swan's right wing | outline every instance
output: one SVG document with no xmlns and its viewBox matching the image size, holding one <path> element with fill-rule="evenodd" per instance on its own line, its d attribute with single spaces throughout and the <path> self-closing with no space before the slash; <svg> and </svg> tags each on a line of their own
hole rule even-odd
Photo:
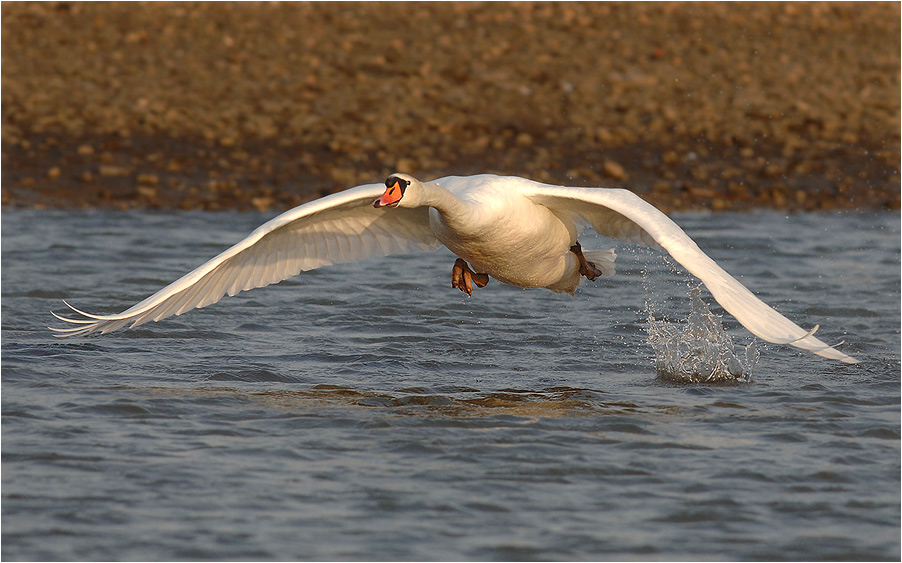
<svg viewBox="0 0 902 563">
<path fill-rule="evenodd" d="M 384 191 L 385 185 L 370 184 L 343 191 L 294 208 L 261 225 L 243 240 L 161 290 L 119 314 L 96 316 L 68 306 L 83 317 L 74 319 L 54 314 L 59 319 L 78 326 L 66 329 L 52 328 L 60 336 L 78 336 L 97 332 L 106 333 L 129 324 L 133 327 L 149 321 L 156 321 L 217 302 L 225 295 L 233 296 L 238 292 L 279 282 L 307 270 L 377 256 L 431 250 L 440 245 L 429 227 L 428 209 L 375 209 L 372 204 Z"/>
<path fill-rule="evenodd" d="M 848 363 L 857 363 L 856 359 L 835 349 L 812 335 L 817 329 L 806 331 L 763 302 L 704 253 L 681 228 L 662 212 L 632 192 L 621 189 L 566 188 L 535 183 L 523 188 L 524 195 L 560 214 L 567 215 L 578 224 L 587 222 L 600 234 L 628 242 L 662 247 L 679 263 L 703 282 L 720 305 L 752 333 L 769 342 L 792 345 L 824 357 Z"/>
</svg>

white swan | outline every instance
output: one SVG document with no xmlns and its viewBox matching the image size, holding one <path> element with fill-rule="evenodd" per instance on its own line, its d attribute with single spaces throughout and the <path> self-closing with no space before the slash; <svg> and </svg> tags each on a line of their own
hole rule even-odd
<svg viewBox="0 0 902 563">
<path fill-rule="evenodd" d="M 384 183 L 360 186 L 296 207 L 263 224 L 242 241 L 156 293 L 117 315 L 92 315 L 65 304 L 85 318 L 71 319 L 52 313 L 59 319 L 78 326 L 64 329 L 53 328 L 61 337 L 113 331 L 126 325 L 136 326 L 215 303 L 227 294 L 269 285 L 321 266 L 358 260 L 366 257 L 431 250 L 443 244 L 459 257 L 452 270 L 452 285 L 471 295 L 474 283 L 483 287 L 490 277 L 517 286 L 573 293 L 583 277 L 594 279 L 601 274 L 612 274 L 615 254 L 610 250 L 582 252 L 576 235 L 589 225 L 601 235 L 663 249 L 707 286 L 717 301 L 752 333 L 768 342 L 793 345 L 824 357 L 854 364 L 858 361 L 812 336 L 816 329 L 807 332 L 760 300 L 707 256 L 671 219 L 630 191 L 621 189 L 573 188 L 548 185 L 521 178 L 484 175 L 445 178 L 423 183 L 406 174 L 393 174 Z"/>
</svg>

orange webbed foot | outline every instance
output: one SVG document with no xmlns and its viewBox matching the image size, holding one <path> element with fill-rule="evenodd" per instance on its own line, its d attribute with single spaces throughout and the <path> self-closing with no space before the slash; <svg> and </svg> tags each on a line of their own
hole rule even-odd
<svg viewBox="0 0 902 563">
<path fill-rule="evenodd" d="M 603 275 L 603 272 L 596 267 L 594 263 L 588 261 L 582 252 L 580 243 L 577 241 L 569 250 L 576 255 L 580 265 L 579 273 L 590 280 L 594 280 Z"/>
<path fill-rule="evenodd" d="M 490 279 L 487 274 L 474 272 L 463 259 L 458 258 L 455 262 L 452 271 L 452 287 L 459 289 L 471 296 L 474 282 L 479 287 L 485 287 Z"/>
</svg>

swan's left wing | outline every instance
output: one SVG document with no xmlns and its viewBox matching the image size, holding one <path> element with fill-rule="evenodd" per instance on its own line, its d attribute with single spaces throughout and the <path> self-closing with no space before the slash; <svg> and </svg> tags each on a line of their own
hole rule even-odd
<svg viewBox="0 0 902 563">
<path fill-rule="evenodd" d="M 816 329 L 806 331 L 763 302 L 704 253 L 681 228 L 662 212 L 633 193 L 625 189 L 583 188 L 569 188 L 533 183 L 523 188 L 523 193 L 532 200 L 547 207 L 556 213 L 566 216 L 578 224 L 590 224 L 598 234 L 628 242 L 662 247 L 679 263 L 702 281 L 719 303 L 753 334 L 769 342 L 792 345 L 824 357 L 848 363 L 857 363 L 856 359 L 824 343 L 813 335 Z"/>
<path fill-rule="evenodd" d="M 385 185 L 370 184 L 343 191 L 294 208 L 261 225 L 243 240 L 161 290 L 119 314 L 95 315 L 68 306 L 84 318 L 73 319 L 54 314 L 57 318 L 77 326 L 68 329 L 52 328 L 59 336 L 77 336 L 97 332 L 106 333 L 129 324 L 133 327 L 149 321 L 156 321 L 217 302 L 226 294 L 230 296 L 242 291 L 275 283 L 294 276 L 301 272 L 327 265 L 353 261 L 369 257 L 429 250 L 439 247 L 439 243 L 430 229 L 427 209 L 375 209 L 371 203 L 385 191 Z"/>
</svg>

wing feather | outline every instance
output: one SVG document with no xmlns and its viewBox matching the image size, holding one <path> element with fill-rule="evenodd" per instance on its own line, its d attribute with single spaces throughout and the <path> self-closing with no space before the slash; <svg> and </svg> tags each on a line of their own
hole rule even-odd
<svg viewBox="0 0 902 563">
<path fill-rule="evenodd" d="M 176 314 L 180 315 L 194 308 L 198 308 L 205 307 L 220 300 L 225 294 L 225 282 L 224 280 L 226 273 L 223 268 L 216 268 L 209 277 L 208 288 L 204 295 L 197 299 L 196 304 L 186 303 L 178 310 Z"/>
<path fill-rule="evenodd" d="M 590 224 L 599 234 L 627 242 L 660 247 L 667 251 L 676 261 L 701 280 L 720 304 L 753 334 L 769 342 L 787 344 L 810 351 L 821 356 L 849 363 L 857 363 L 856 359 L 835 349 L 813 336 L 813 331 L 805 330 L 763 302 L 704 253 L 680 227 L 662 212 L 632 192 L 621 189 L 566 188 L 535 183 L 534 187 L 524 188 L 526 196 L 557 213 L 568 213 Z"/>
<path fill-rule="evenodd" d="M 67 328 L 53 328 L 57 336 L 74 336 L 110 332 L 131 323 L 133 327 L 151 320 L 157 321 L 217 302 L 226 294 L 232 296 L 241 291 L 273 284 L 305 271 L 328 265 L 397 253 L 433 250 L 440 245 L 430 229 L 427 209 L 374 209 L 371 203 L 385 190 L 382 184 L 370 184 L 346 190 L 294 208 L 261 225 L 243 240 L 179 279 L 121 313 L 109 315 L 97 315 L 84 312 L 66 303 L 70 310 L 84 318 L 70 318 L 54 314 L 58 319 L 78 326 Z"/>
</svg>

